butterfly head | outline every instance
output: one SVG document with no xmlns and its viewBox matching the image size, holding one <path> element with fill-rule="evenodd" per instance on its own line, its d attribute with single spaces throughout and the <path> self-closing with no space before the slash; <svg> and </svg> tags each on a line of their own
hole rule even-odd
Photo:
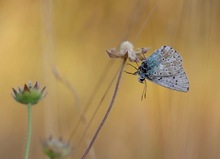
<svg viewBox="0 0 220 159">
<path fill-rule="evenodd" d="M 138 75 L 138 80 L 141 84 L 142 83 L 145 81 L 146 77 L 146 71 L 147 73 L 146 69 L 147 70 L 146 64 L 144 62 L 141 64 L 142 65 L 137 68 L 134 66 L 130 64 L 126 64 L 129 65 L 135 68 L 136 70 L 137 71 L 133 73 L 125 71 L 126 73 L 134 75 Z"/>
</svg>

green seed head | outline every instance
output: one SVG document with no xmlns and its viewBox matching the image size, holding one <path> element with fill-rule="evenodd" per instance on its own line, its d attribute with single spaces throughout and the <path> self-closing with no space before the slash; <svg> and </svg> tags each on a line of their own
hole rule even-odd
<svg viewBox="0 0 220 159">
<path fill-rule="evenodd" d="M 33 105 L 38 103 L 43 97 L 45 97 L 44 91 L 46 87 L 43 87 L 43 88 L 41 91 L 38 83 L 37 81 L 34 86 L 33 86 L 31 82 L 27 83 L 29 84 L 25 84 L 23 89 L 19 88 L 17 89 L 19 90 L 14 90 L 16 89 L 12 88 L 13 89 L 13 93 L 12 95 L 15 100 L 20 103 L 25 104 L 29 104 Z"/>
</svg>

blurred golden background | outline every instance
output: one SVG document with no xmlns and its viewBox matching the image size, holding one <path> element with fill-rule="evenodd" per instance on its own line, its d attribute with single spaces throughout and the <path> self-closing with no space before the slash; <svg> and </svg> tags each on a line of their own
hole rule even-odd
<svg viewBox="0 0 220 159">
<path fill-rule="evenodd" d="M 38 81 L 42 86 L 46 86 L 48 94 L 42 101 L 33 108 L 33 129 L 30 159 L 48 158 L 42 154 L 40 141 L 50 136 L 61 137 L 67 141 L 72 133 L 71 142 L 74 151 L 69 158 L 79 159 L 85 150 L 101 120 L 109 104 L 115 84 L 115 80 L 86 132 L 84 132 L 106 90 L 113 79 L 122 62 L 122 59 L 110 59 L 104 49 L 118 47 L 122 41 L 129 40 L 134 44 L 135 48 L 144 47 L 150 47 L 147 57 L 162 45 L 170 45 L 180 53 L 184 60 L 184 67 L 190 82 L 190 89 L 188 93 L 181 93 L 167 89 L 147 81 L 147 98 L 141 102 L 140 98 L 144 86 L 138 82 L 137 77 L 124 73 L 113 109 L 87 159 L 216 159 L 220 158 L 220 61 L 220 28 L 220 0 L 182 0 L 178 1 L 172 0 L 161 1 L 153 0 L 98 0 L 92 1 L 68 0 L 58 1 L 46 0 L 38 1 L 22 0 L 18 1 L 2 0 L 0 4 L 0 73 L 1 77 L 0 90 L 1 107 L 0 114 L 1 119 L 0 126 L 0 156 L 5 159 L 18 158 L 23 158 L 27 131 L 27 114 L 26 107 L 15 102 L 11 95 L 11 88 L 20 86 L 29 81 Z M 125 70 L 133 72 L 133 68 L 126 66 Z"/>
</svg>

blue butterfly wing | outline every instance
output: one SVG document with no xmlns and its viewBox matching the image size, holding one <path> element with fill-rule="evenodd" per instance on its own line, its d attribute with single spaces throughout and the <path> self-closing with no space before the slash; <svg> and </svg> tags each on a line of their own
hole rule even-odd
<svg viewBox="0 0 220 159">
<path fill-rule="evenodd" d="M 160 85 L 174 90 L 181 91 L 185 92 L 189 90 L 189 82 L 185 72 L 182 66 L 182 59 L 179 53 L 170 47 L 168 46 L 162 46 L 162 47 L 154 52 L 147 60 L 142 63 L 142 66 L 145 66 L 147 71 L 144 75 L 148 79 L 155 83 Z"/>
</svg>

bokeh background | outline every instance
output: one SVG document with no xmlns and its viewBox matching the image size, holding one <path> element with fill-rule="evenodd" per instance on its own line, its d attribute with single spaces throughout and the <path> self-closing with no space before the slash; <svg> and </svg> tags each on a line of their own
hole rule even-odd
<svg viewBox="0 0 220 159">
<path fill-rule="evenodd" d="M 190 89 L 188 93 L 181 93 L 167 89 L 147 81 L 147 98 L 141 102 L 140 98 L 144 86 L 137 81 L 137 76 L 132 76 L 124 73 L 120 85 L 115 103 L 110 115 L 87 158 L 94 159 L 210 159 L 220 159 L 220 61 L 220 0 L 167 0 L 163 1 L 151 0 L 90 0 L 65 0 L 61 1 L 44 0 L 40 1 L 22 0 L 18 1 L 8 0 L 1 0 L 0 5 L 0 99 L 1 103 L 0 110 L 0 156 L 5 159 L 18 158 L 23 158 L 27 131 L 27 111 L 25 106 L 15 102 L 11 96 L 12 88 L 22 87 L 25 83 L 38 81 L 42 86 L 46 86 L 48 94 L 42 101 L 33 108 L 33 132 L 30 159 L 48 158 L 42 154 L 41 141 L 50 136 L 61 137 L 66 141 L 70 140 L 73 151 L 69 158 L 74 159 L 80 158 L 92 137 L 102 118 L 109 104 L 115 85 L 115 78 L 122 62 L 122 59 L 110 59 L 104 49 L 118 47 L 122 41 L 129 40 L 134 44 L 135 48 L 144 47 L 150 47 L 147 57 L 162 45 L 170 45 L 180 53 L 184 60 L 184 67 L 190 81 Z M 126 71 L 134 72 L 132 67 L 126 66 Z M 97 112 L 97 106 L 100 106 Z"/>
</svg>

